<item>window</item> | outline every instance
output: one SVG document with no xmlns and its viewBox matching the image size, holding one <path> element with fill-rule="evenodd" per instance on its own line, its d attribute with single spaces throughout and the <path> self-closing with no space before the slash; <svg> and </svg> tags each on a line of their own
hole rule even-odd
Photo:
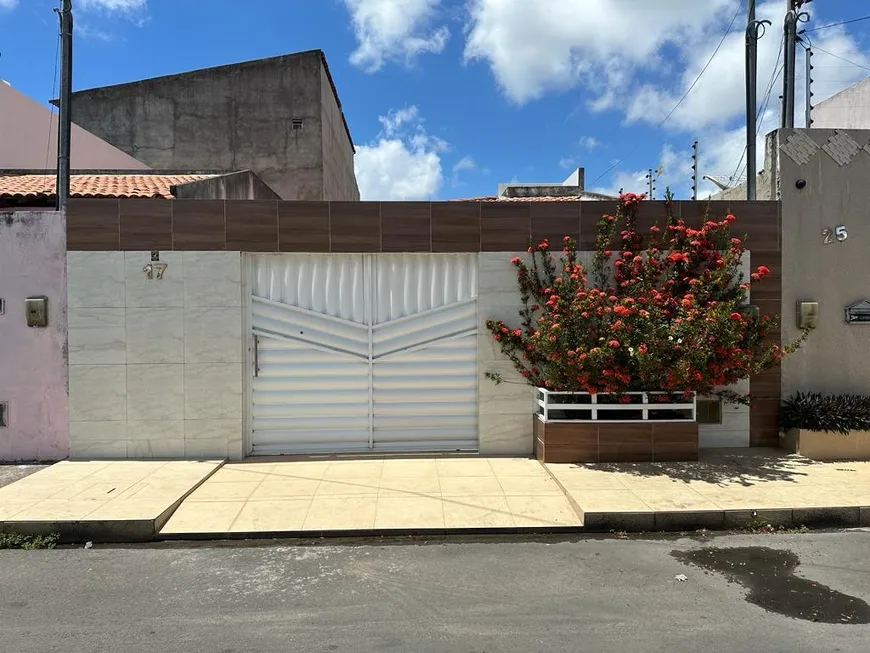
<svg viewBox="0 0 870 653">
<path fill-rule="evenodd" d="M 4 428 L 8 426 L 8 403 L 4 402 L 0 402 L 0 428 Z"/>
<path fill-rule="evenodd" d="M 722 424 L 722 401 L 719 399 L 698 399 L 696 409 L 696 420 L 698 424 Z"/>
<path fill-rule="evenodd" d="M 0 315 L 4 315 L 5 313 L 5 299 L 1 298 L 0 299 Z"/>
</svg>

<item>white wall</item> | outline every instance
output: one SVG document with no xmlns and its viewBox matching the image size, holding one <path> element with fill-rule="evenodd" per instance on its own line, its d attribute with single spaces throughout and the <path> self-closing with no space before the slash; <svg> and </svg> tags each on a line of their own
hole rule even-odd
<svg viewBox="0 0 870 653">
<path fill-rule="evenodd" d="M 160 261 L 168 265 L 162 280 L 148 280 L 142 268 L 150 262 L 150 252 L 68 252 L 68 265 L 71 458 L 242 458 L 242 298 L 240 252 L 161 252 Z"/>
<path fill-rule="evenodd" d="M 812 128 L 817 129 L 870 129 L 870 77 L 822 102 L 813 108 L 812 117 Z"/>
<path fill-rule="evenodd" d="M 519 311 L 523 306 L 518 290 L 516 268 L 510 262 L 511 258 L 520 254 L 512 252 L 480 252 L 479 257 L 478 303 L 479 319 L 478 350 L 479 400 L 479 449 L 481 454 L 496 455 L 502 454 L 521 455 L 531 454 L 533 450 L 532 416 L 534 411 L 534 390 L 516 371 L 513 364 L 505 358 L 484 323 L 490 319 L 501 319 L 511 326 L 520 326 Z M 488 372 L 499 373 L 506 382 L 498 385 L 483 376 Z"/>
</svg>

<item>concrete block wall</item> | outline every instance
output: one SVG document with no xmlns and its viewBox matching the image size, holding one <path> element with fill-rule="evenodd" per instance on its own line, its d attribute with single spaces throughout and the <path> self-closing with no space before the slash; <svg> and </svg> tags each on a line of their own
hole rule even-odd
<svg viewBox="0 0 870 653">
<path fill-rule="evenodd" d="M 242 422 L 243 372 L 241 257 L 239 252 L 160 252 L 160 262 L 168 265 L 162 279 L 147 279 L 143 268 L 151 262 L 151 251 L 76 251 L 68 253 L 70 428 L 70 457 L 74 459 L 105 458 L 242 458 Z"/>
</svg>

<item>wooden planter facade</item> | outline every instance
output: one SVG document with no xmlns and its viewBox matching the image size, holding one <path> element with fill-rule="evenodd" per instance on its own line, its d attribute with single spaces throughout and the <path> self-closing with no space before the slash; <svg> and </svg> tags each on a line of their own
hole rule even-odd
<svg viewBox="0 0 870 653">
<path fill-rule="evenodd" d="M 801 429 L 793 429 L 783 434 L 780 440 L 780 447 L 789 451 L 817 461 L 851 460 L 870 460 L 870 431 L 853 431 L 847 434 L 818 432 Z"/>
<path fill-rule="evenodd" d="M 567 422 L 544 422 L 538 415 L 534 415 L 534 449 L 536 458 L 546 463 L 656 462 L 673 461 L 696 461 L 698 457 L 698 426 L 696 422 L 611 423 Z"/>
</svg>

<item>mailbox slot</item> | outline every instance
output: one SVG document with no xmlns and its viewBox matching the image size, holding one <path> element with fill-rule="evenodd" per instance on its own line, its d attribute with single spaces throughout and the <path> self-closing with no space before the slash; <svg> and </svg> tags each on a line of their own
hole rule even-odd
<svg viewBox="0 0 870 653">
<path fill-rule="evenodd" d="M 28 297 L 25 301 L 25 308 L 26 320 L 28 327 L 46 327 L 48 323 L 48 299 L 44 296 L 38 296 L 34 297 Z"/>
</svg>

